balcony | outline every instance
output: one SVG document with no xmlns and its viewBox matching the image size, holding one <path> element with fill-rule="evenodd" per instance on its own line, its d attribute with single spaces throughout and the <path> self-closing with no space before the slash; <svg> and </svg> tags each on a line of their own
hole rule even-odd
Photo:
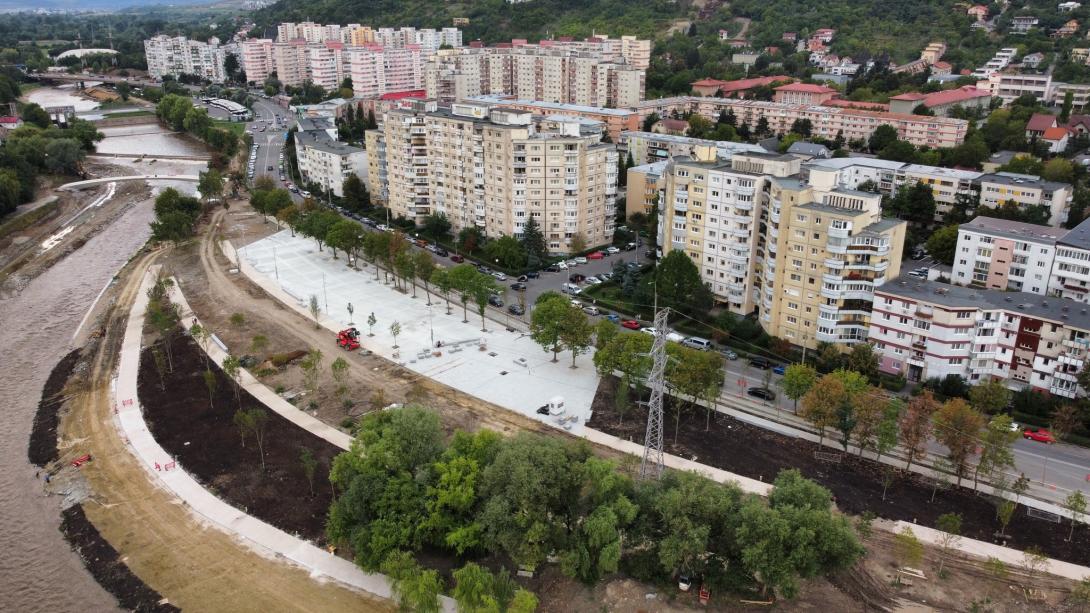
<svg viewBox="0 0 1090 613">
<path fill-rule="evenodd" d="M 828 237 L 839 238 L 849 238 L 851 234 L 851 228 L 836 228 L 830 226 L 827 231 Z"/>
<path fill-rule="evenodd" d="M 824 260 L 824 266 L 831 269 L 840 270 L 845 266 L 845 262 L 842 260 L 829 258 Z"/>
</svg>

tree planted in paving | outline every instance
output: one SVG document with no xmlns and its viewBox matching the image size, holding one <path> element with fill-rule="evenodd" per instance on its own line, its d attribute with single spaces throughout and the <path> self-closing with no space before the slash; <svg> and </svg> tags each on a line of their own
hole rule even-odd
<svg viewBox="0 0 1090 613">
<path fill-rule="evenodd" d="M 798 402 L 811 388 L 817 381 L 817 372 L 813 367 L 800 363 L 788 365 L 785 370 L 784 375 L 781 381 L 781 385 L 786 395 L 794 401 L 794 412 L 798 414 Z"/>
<path fill-rule="evenodd" d="M 451 315 L 450 298 L 449 293 L 453 288 L 453 284 L 451 279 L 449 270 L 441 267 L 436 267 L 431 276 L 431 283 L 434 284 L 443 295 L 446 307 L 446 314 Z"/>
<path fill-rule="evenodd" d="M 308 309 L 314 321 L 315 329 L 320 329 L 319 318 L 321 311 L 319 300 L 317 295 L 311 294 L 309 298 Z"/>
<path fill-rule="evenodd" d="M 397 349 L 399 348 L 397 344 L 397 338 L 401 332 L 401 326 L 399 322 L 395 320 L 389 327 L 389 331 L 393 339 L 394 343 L 392 348 Z"/>
<path fill-rule="evenodd" d="M 413 254 L 415 275 L 423 282 L 427 298 L 427 305 L 431 305 L 430 285 L 434 274 L 438 268 L 430 253 L 423 251 L 418 251 Z"/>
<path fill-rule="evenodd" d="M 1085 497 L 1082 492 L 1078 490 L 1074 490 L 1065 498 L 1063 506 L 1067 511 L 1071 513 L 1070 524 L 1070 532 L 1067 541 L 1071 541 L 1076 527 L 1085 515 L 1087 508 L 1087 502 Z"/>
<path fill-rule="evenodd" d="M 970 459 L 975 452 L 979 435 L 985 424 L 984 415 L 972 408 L 964 399 L 954 398 L 944 403 L 933 416 L 935 439 L 947 447 L 948 451 L 947 456 L 955 472 L 958 486 L 967 469 Z"/>
<path fill-rule="evenodd" d="M 368 334 L 369 338 L 374 336 L 373 331 L 373 327 L 377 324 L 377 320 L 375 316 L 374 312 L 371 312 L 367 320 L 367 324 L 369 329 Z"/>
<path fill-rule="evenodd" d="M 586 314 L 581 310 L 569 305 L 567 310 L 561 322 L 560 333 L 560 341 L 562 346 L 573 354 L 570 368 L 576 368 L 576 357 L 588 350 L 592 343 L 593 337 L 593 328 Z"/>
<path fill-rule="evenodd" d="M 546 351 L 553 353 L 552 362 L 557 362 L 559 353 L 563 347 L 562 333 L 568 313 L 573 308 L 565 297 L 555 292 L 542 295 L 532 312 L 530 330 L 531 338 Z"/>
<path fill-rule="evenodd" d="M 849 396 L 843 382 L 830 374 L 822 377 L 816 381 L 802 399 L 802 410 L 800 415 L 819 430 L 819 445 L 823 443 L 826 428 L 835 424 L 842 405 L 849 401 Z"/>
</svg>

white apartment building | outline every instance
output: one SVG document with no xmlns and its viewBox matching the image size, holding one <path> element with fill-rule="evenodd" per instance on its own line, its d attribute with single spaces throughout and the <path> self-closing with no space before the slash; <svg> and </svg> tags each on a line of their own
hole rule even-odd
<svg viewBox="0 0 1090 613">
<path fill-rule="evenodd" d="M 311 76 L 308 63 L 307 48 L 305 41 L 299 39 L 289 42 L 275 42 L 272 48 L 273 64 L 278 79 L 282 84 L 290 86 L 300 86 Z"/>
<path fill-rule="evenodd" d="M 217 44 L 211 44 L 179 37 L 169 37 L 165 35 L 158 35 L 144 41 L 145 51 L 149 75 L 156 79 L 161 79 L 167 75 L 177 77 L 183 74 L 193 75 L 215 83 L 221 83 L 226 80 L 225 61 L 225 51 Z"/>
<path fill-rule="evenodd" d="M 980 216 L 965 224 L 960 225 L 951 282 L 958 285 L 969 285 L 989 289 L 1022 292 L 1043 295 L 1048 291 L 1057 242 L 1067 231 L 1051 227 Z"/>
<path fill-rule="evenodd" d="M 427 54 L 419 45 L 409 45 L 402 47 L 381 47 L 377 46 L 349 47 L 347 53 L 354 93 L 355 97 L 375 97 L 390 92 L 423 89 L 423 66 Z"/>
<path fill-rule="evenodd" d="M 280 23 L 277 29 L 277 40 L 281 42 L 301 40 L 311 43 L 340 42 L 348 45 L 359 46 L 370 44 L 376 44 L 386 47 L 398 47 L 412 45 L 418 45 L 427 50 L 436 50 L 443 46 L 454 47 L 462 47 L 462 32 L 457 28 L 449 27 L 438 30 L 432 29 L 419 29 L 411 27 L 374 29 L 359 24 L 337 25 L 324 25 L 311 22 L 291 23 L 291 22 Z"/>
<path fill-rule="evenodd" d="M 335 133 L 329 121 L 322 119 L 299 119 L 299 129 L 295 134 L 295 142 L 298 168 L 305 183 L 312 183 L 340 198 L 343 194 L 343 183 L 351 175 L 356 174 L 366 183 L 368 175 L 368 155 L 365 150 L 336 141 L 330 133 Z"/>
<path fill-rule="evenodd" d="M 958 374 L 973 383 L 994 379 L 1003 381 L 1011 390 L 1030 389 L 1071 398 L 1086 395 L 1078 385 L 1076 375 L 1084 366 L 1090 341 L 1090 313 L 1084 303 L 1026 293 L 969 288 L 907 278 L 894 280 L 876 291 L 869 338 L 880 358 L 879 365 L 882 372 L 905 375 L 912 382 Z"/>
<path fill-rule="evenodd" d="M 1002 48 L 984 65 L 976 69 L 970 76 L 979 79 L 987 79 L 997 72 L 999 72 L 1011 64 L 1017 56 L 1017 48 Z"/>
<path fill-rule="evenodd" d="M 1070 184 L 1047 181 L 1036 176 L 1005 172 L 983 174 L 978 180 L 980 187 L 980 204 L 990 207 L 997 207 L 1009 202 L 1013 202 L 1022 207 L 1035 206 L 1045 206 L 1049 211 L 1049 225 L 1059 226 L 1066 221 L 1074 191 Z"/>
<path fill-rule="evenodd" d="M 634 164 L 639 165 L 685 156 L 701 159 L 708 159 L 707 155 L 699 154 L 700 150 L 711 149 L 720 161 L 729 161 L 735 153 L 767 153 L 766 149 L 756 144 L 728 141 L 718 141 L 639 131 L 623 131 L 620 136 L 618 147 L 622 156 L 630 155 L 633 159 Z"/>
<path fill-rule="evenodd" d="M 544 234 L 551 253 L 568 253 L 577 234 L 590 246 L 607 244 L 613 237 L 617 176 L 617 154 L 614 147 L 601 142 L 602 123 L 575 117 L 535 117 L 529 112 L 480 103 L 457 103 L 442 109 L 432 101 L 412 103 L 385 112 L 380 128 L 367 133 L 368 150 L 386 157 L 370 161 L 371 182 L 376 194 L 385 193 L 392 214 L 421 222 L 431 213 L 443 213 L 451 222 L 454 231 L 473 226 L 480 227 L 489 238 L 505 235 L 519 237 L 528 218 L 535 217 Z"/>
<path fill-rule="evenodd" d="M 1090 304 L 1090 221 L 1084 221 L 1056 240 L 1056 252 L 1051 274 L 1049 278 L 1048 295 Z"/>
</svg>

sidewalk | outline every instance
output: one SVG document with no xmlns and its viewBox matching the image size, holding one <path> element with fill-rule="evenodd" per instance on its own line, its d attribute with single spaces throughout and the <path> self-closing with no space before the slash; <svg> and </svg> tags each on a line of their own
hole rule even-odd
<svg viewBox="0 0 1090 613">
<path fill-rule="evenodd" d="M 389 599 L 392 595 L 388 580 L 382 575 L 365 573 L 349 560 L 345 560 L 259 520 L 235 508 L 216 497 L 201 486 L 156 442 L 146 425 L 137 394 L 137 383 L 144 316 L 148 301 L 146 291 L 154 282 L 159 267 L 152 267 L 146 274 L 130 313 L 121 349 L 117 376 L 113 383 L 116 423 L 132 451 L 155 481 L 160 483 L 173 493 L 198 516 L 223 531 L 236 536 L 247 546 L 270 559 L 283 559 L 304 568 L 317 580 L 327 579 Z M 455 606 L 451 599 L 444 597 L 442 602 L 445 611 L 454 612 Z"/>
</svg>

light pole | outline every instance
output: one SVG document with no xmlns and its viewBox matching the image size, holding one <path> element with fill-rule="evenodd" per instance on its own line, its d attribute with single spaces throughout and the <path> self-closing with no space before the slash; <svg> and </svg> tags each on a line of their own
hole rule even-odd
<svg viewBox="0 0 1090 613">
<path fill-rule="evenodd" d="M 278 266 L 277 259 L 277 251 L 275 246 L 273 247 L 274 255 L 274 270 L 276 279 L 279 284 Z"/>
<path fill-rule="evenodd" d="M 323 298 L 324 296 L 325 309 L 327 313 L 329 312 L 328 301 L 328 297 L 326 289 L 326 276 L 323 271 L 322 276 Z"/>
</svg>

